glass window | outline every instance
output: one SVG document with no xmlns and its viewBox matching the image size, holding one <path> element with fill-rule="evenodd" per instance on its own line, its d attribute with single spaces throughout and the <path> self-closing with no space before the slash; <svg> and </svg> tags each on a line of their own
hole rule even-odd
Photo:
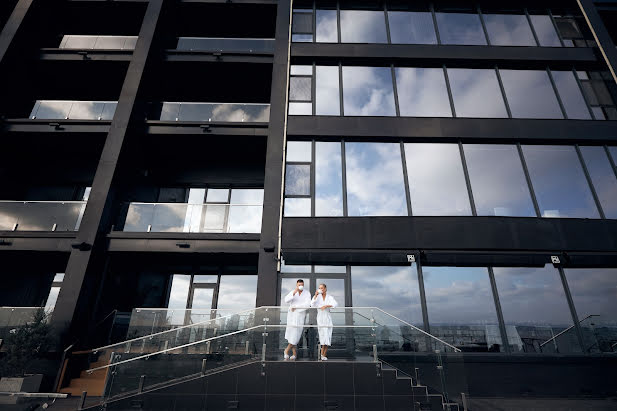
<svg viewBox="0 0 617 411">
<path fill-rule="evenodd" d="M 311 101 L 312 91 L 312 77 L 300 77 L 292 76 L 290 79 L 290 94 L 289 96 L 290 100 L 299 101 Z"/>
<path fill-rule="evenodd" d="M 535 46 L 536 43 L 528 21 L 526 15 L 522 14 L 483 14 L 484 20 L 490 41 L 491 45 L 502 46 Z"/>
<path fill-rule="evenodd" d="M 415 143 L 413 144 L 405 144 L 405 153 L 413 216 L 472 215 L 471 208 L 458 144 L 445 144 Z"/>
<path fill-rule="evenodd" d="M 346 266 L 342 266 L 320 265 L 315 265 L 314 268 L 314 272 L 317 273 L 346 273 Z"/>
<path fill-rule="evenodd" d="M 444 73 L 442 68 L 395 68 L 400 114 L 401 116 L 422 117 L 451 117 L 452 115 L 449 98 L 446 86 Z"/>
<path fill-rule="evenodd" d="M 348 216 L 404 216 L 408 215 L 407 211 L 400 145 L 396 143 L 345 143 L 346 161 L 346 171 L 348 212 Z"/>
<path fill-rule="evenodd" d="M 394 44 L 437 44 L 437 39 L 432 14 L 429 12 L 418 12 L 388 11 L 388 20 L 390 29 L 391 41 Z"/>
<path fill-rule="evenodd" d="M 298 165 L 288 164 L 286 167 L 285 190 L 285 195 L 310 195 L 310 165 Z"/>
<path fill-rule="evenodd" d="M 534 146 L 523 146 L 523 151 L 537 200 L 543 217 L 582 218 L 599 218 L 599 214 L 575 149 L 571 146 L 548 146 L 544 145 Z"/>
<path fill-rule="evenodd" d="M 612 146 L 608 147 L 610 153 L 614 164 L 617 164 L 617 146 Z"/>
<path fill-rule="evenodd" d="M 174 274 L 172 278 L 171 290 L 167 307 L 171 309 L 185 309 L 187 305 L 188 298 L 191 280 L 191 275 L 178 274 Z"/>
<path fill-rule="evenodd" d="M 387 43 L 387 38 L 385 22 L 385 15 L 383 11 L 361 10 L 340 10 L 341 38 L 342 43 Z"/>
<path fill-rule="evenodd" d="M 244 310 L 254 308 L 256 303 L 257 279 L 257 275 L 222 275 L 220 281 L 217 305 L 217 309 L 228 309 L 236 311 Z"/>
<path fill-rule="evenodd" d="M 595 190 L 603 210 L 606 218 L 617 219 L 617 178 L 603 147 L 597 146 L 582 146 L 580 149 Z"/>
<path fill-rule="evenodd" d="M 284 215 L 286 217 L 311 217 L 311 198 L 285 198 Z"/>
<path fill-rule="evenodd" d="M 563 114 L 560 107 L 549 77 L 547 72 L 543 70 L 500 70 L 501 75 L 506 95 L 512 114 L 513 118 L 563 118 Z"/>
<path fill-rule="evenodd" d="M 264 196 L 264 189 L 232 189 L 231 200 L 230 199 L 231 204 L 254 205 L 262 205 Z"/>
<path fill-rule="evenodd" d="M 475 45 L 486 45 L 487 43 L 484 31 L 478 14 L 470 11 L 469 13 L 439 12 L 436 13 L 437 24 L 442 44 Z"/>
<path fill-rule="evenodd" d="M 292 29 L 292 33 L 313 33 L 313 24 L 312 19 L 313 15 L 312 10 L 294 10 L 293 17 Z"/>
<path fill-rule="evenodd" d="M 45 313 L 49 313 L 53 312 L 54 309 L 59 295 L 60 289 L 62 287 L 56 286 L 51 287 L 51 288 L 46 301 L 44 308 Z"/>
<path fill-rule="evenodd" d="M 303 103 L 291 102 L 289 103 L 289 107 L 288 114 L 291 115 L 312 115 L 312 103 Z"/>
<path fill-rule="evenodd" d="M 477 215 L 484 216 L 508 216 L 535 217 L 536 214 L 516 145 L 465 144 L 464 149 Z"/>
<path fill-rule="evenodd" d="M 290 70 L 290 74 L 293 75 L 308 75 L 308 76 L 312 75 L 312 66 L 310 65 L 291 65 Z"/>
<path fill-rule="evenodd" d="M 564 333 L 562 337 L 553 339 L 557 334 L 572 325 L 572 319 L 558 270 L 548 265 L 541 268 L 521 268 L 499 267 L 494 268 L 494 273 L 508 338 L 508 342 L 514 352 L 535 352 L 539 353 L 570 352 L 578 352 L 576 337 L 574 331 Z"/>
<path fill-rule="evenodd" d="M 284 260 L 281 263 L 281 272 L 288 273 L 310 273 L 311 271 L 311 265 L 287 265 Z"/>
<path fill-rule="evenodd" d="M 59 282 L 63 282 L 65 275 L 64 273 L 56 273 L 54 276 L 53 281 L 54 283 Z"/>
<path fill-rule="evenodd" d="M 502 351 L 502 344 L 490 281 L 487 268 L 481 267 L 432 267 L 424 266 L 422 269 L 426 295 L 426 301 L 431 334 L 439 337 L 465 351 L 486 351 L 497 352 Z"/>
<path fill-rule="evenodd" d="M 447 71 L 449 79 L 457 117 L 507 118 L 508 116 L 495 70 L 490 69 L 452 69 L 450 67 Z"/>
<path fill-rule="evenodd" d="M 560 47 L 562 46 L 554 25 L 550 16 L 546 15 L 536 15 L 532 14 L 530 17 L 533 26 L 539 42 L 540 46 L 549 47 Z"/>
<path fill-rule="evenodd" d="M 411 266 L 351 266 L 352 305 L 356 307 L 377 307 L 411 324 L 424 329 L 417 273 L 415 264 Z"/>
<path fill-rule="evenodd" d="M 315 175 L 315 216 L 343 216 L 342 170 L 341 151 L 341 144 L 337 142 L 316 142 Z"/>
<path fill-rule="evenodd" d="M 211 283 L 217 283 L 218 281 L 218 275 L 214 274 L 215 275 L 194 275 L 193 278 L 193 283 Z"/>
<path fill-rule="evenodd" d="M 203 288 L 193 288 L 193 292 L 192 297 L 190 308 L 198 311 L 205 309 L 211 309 L 213 300 L 214 290 L 213 288 Z M 193 312 L 198 316 L 197 312 Z"/>
<path fill-rule="evenodd" d="M 315 98 L 316 110 L 316 115 L 340 115 L 339 73 L 339 70 L 337 66 L 316 66 L 316 94 Z"/>
<path fill-rule="evenodd" d="M 337 17 L 337 10 L 322 10 L 316 9 L 316 42 L 330 43 L 334 43 L 338 42 Z"/>
<path fill-rule="evenodd" d="M 211 203 L 227 203 L 229 200 L 229 189 L 208 189 L 207 193 L 206 202 Z M 195 194 L 189 198 L 190 202 L 193 200 L 196 201 L 192 204 L 199 204 L 203 202 L 203 195 L 201 190 L 198 189 L 194 190 L 192 188 L 190 194 Z M 202 200 L 199 200 L 200 196 Z"/>
<path fill-rule="evenodd" d="M 569 119 L 591 119 L 591 115 L 589 111 L 581 90 L 574 74 L 572 71 L 551 71 L 557 89 L 567 115 Z"/>
<path fill-rule="evenodd" d="M 288 141 L 287 144 L 286 162 L 311 162 L 312 156 L 311 142 L 292 141 Z"/>
<path fill-rule="evenodd" d="M 348 116 L 396 116 L 391 71 L 389 67 L 355 67 L 349 66 L 343 68 L 344 114 Z"/>
</svg>

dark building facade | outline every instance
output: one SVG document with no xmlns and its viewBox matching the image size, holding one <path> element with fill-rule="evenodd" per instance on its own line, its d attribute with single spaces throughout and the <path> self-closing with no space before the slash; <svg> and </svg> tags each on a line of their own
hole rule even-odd
<svg viewBox="0 0 617 411">
<path fill-rule="evenodd" d="M 615 409 L 617 346 L 617 1 L 546 1 L 118 0 L 11 0 L 0 3 L 0 278 L 0 338 L 6 339 L 41 306 L 47 311 L 56 348 L 29 371 L 45 373 L 43 390 L 77 395 L 86 390 L 93 406 L 177 409 L 298 409 L 315 397 L 314 409 Z M 297 365 L 281 362 L 287 296 L 300 277 L 311 296 L 323 282 L 339 303 L 329 363 L 311 363 L 318 332 L 309 326 Z M 302 382 L 302 375 L 328 375 L 338 376 L 327 383 Z M 386 375 L 411 387 L 388 392 Z M 291 375 L 295 388 L 278 392 Z M 151 370 L 141 362 L 164 357 Z"/>
</svg>

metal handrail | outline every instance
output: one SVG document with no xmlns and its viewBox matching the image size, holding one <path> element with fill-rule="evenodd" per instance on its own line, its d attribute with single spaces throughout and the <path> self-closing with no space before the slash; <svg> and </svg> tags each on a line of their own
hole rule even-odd
<svg viewBox="0 0 617 411">
<path fill-rule="evenodd" d="M 178 102 L 164 101 L 163 104 L 177 104 L 198 105 L 246 105 L 265 106 L 269 106 L 272 104 L 268 103 L 240 103 L 218 102 Z"/>
<path fill-rule="evenodd" d="M 127 202 L 128 204 L 151 205 L 166 205 L 199 206 L 249 206 L 254 207 L 263 206 L 263 204 L 257 204 L 259 203 L 251 204 L 241 204 L 219 203 L 182 203 L 160 202 Z"/>
<path fill-rule="evenodd" d="M 575 327 L 575 324 L 574 324 L 559 333 L 544 342 L 539 345 L 540 348 L 547 344 L 568 331 Z M 578 321 L 578 325 L 584 321 L 589 318 L 593 317 L 597 317 L 601 315 L 589 315 L 584 318 L 583 319 Z"/>
<path fill-rule="evenodd" d="M 276 39 L 272 38 L 257 38 L 249 37 L 251 38 L 241 37 L 202 37 L 184 36 L 180 36 L 176 38 L 179 39 L 194 39 L 215 40 L 245 40 L 249 41 L 254 40 L 270 40 L 274 41 Z"/>
<path fill-rule="evenodd" d="M 78 200 L 59 201 L 27 200 L 0 200 L 0 204 L 3 203 L 19 203 L 24 204 L 28 203 L 59 204 L 86 204 L 87 202 L 88 201 Z"/>
</svg>

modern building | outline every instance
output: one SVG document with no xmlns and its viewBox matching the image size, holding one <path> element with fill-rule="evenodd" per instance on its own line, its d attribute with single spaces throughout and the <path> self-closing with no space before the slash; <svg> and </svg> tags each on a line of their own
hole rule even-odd
<svg viewBox="0 0 617 411">
<path fill-rule="evenodd" d="M 28 322 L 37 307 L 44 307 L 56 347 L 26 371 L 45 374 L 42 391 L 88 396 L 69 406 L 149 409 L 374 410 L 617 409 L 617 2 L 584 0 L 495 1 L 191 0 L 3 0 L 0 5 L 0 327 L 0 362 L 14 330 Z M 333 312 L 333 341 L 328 361 L 316 362 L 318 343 L 315 310 L 309 310 L 296 362 L 282 361 L 288 294 L 300 279 L 311 296 L 322 282 L 340 304 Z"/>
</svg>

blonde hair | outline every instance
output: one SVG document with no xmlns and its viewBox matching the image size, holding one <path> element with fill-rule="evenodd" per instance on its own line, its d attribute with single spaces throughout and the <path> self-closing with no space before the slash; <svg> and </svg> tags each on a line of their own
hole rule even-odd
<svg viewBox="0 0 617 411">
<path fill-rule="evenodd" d="M 325 283 L 321 283 L 320 285 L 319 283 L 319 286 L 323 286 L 327 291 L 327 287 Z"/>
</svg>

